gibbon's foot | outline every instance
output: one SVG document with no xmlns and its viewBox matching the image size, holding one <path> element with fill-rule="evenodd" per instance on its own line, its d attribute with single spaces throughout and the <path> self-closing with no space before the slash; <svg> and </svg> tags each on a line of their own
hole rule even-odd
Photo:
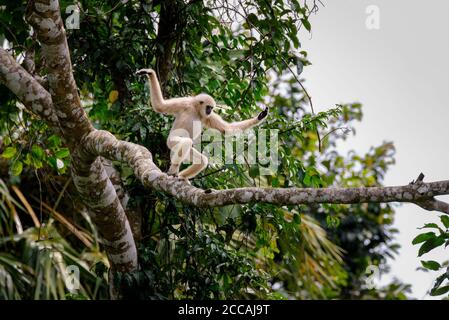
<svg viewBox="0 0 449 320">
<path fill-rule="evenodd" d="M 182 180 L 187 183 L 190 184 L 191 184 L 191 183 L 187 177 L 182 176 L 178 176 L 177 175 L 178 179 Z"/>
<path fill-rule="evenodd" d="M 258 120 L 261 120 L 265 118 L 268 114 L 268 107 L 266 107 L 264 111 L 263 109 L 263 111 L 259 113 L 258 118 Z"/>
<path fill-rule="evenodd" d="M 148 75 L 156 73 L 153 71 L 155 70 L 149 69 L 141 69 L 137 71 L 136 74 L 137 75 Z"/>
<path fill-rule="evenodd" d="M 179 166 L 173 166 L 173 165 L 168 169 L 167 174 L 173 176 L 177 176 L 179 172 Z"/>
</svg>

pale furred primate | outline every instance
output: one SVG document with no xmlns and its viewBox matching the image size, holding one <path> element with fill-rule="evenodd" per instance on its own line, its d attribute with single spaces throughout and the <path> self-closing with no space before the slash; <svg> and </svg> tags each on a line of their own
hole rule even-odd
<svg viewBox="0 0 449 320">
<path fill-rule="evenodd" d="M 194 96 L 178 98 L 164 99 L 162 94 L 157 76 L 154 70 L 150 69 L 141 69 L 135 74 L 142 75 L 147 75 L 150 89 L 150 100 L 152 107 L 155 111 L 160 113 L 174 115 L 175 119 L 167 140 L 167 145 L 171 152 L 171 165 L 167 173 L 187 180 L 192 178 L 207 167 L 208 161 L 207 157 L 192 147 L 194 143 L 201 133 L 202 125 L 208 128 L 212 128 L 216 129 L 222 133 L 232 133 L 245 130 L 254 126 L 262 122 L 269 112 L 267 108 L 256 117 L 242 121 L 230 123 L 225 121 L 217 114 L 213 112 L 213 108 L 219 108 L 213 98 L 206 94 L 201 94 Z M 192 161 L 192 165 L 179 172 L 180 166 L 184 160 Z"/>
</svg>

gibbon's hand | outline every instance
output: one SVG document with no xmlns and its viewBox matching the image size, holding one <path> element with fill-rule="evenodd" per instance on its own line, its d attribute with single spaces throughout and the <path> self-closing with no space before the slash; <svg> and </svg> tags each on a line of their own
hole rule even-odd
<svg viewBox="0 0 449 320">
<path fill-rule="evenodd" d="M 264 111 L 260 112 L 257 118 L 259 121 L 265 118 L 268 114 L 268 107 L 266 107 Z"/>
<path fill-rule="evenodd" d="M 151 69 L 141 69 L 137 71 L 136 74 L 137 75 L 148 75 L 155 74 L 155 71 Z"/>
</svg>

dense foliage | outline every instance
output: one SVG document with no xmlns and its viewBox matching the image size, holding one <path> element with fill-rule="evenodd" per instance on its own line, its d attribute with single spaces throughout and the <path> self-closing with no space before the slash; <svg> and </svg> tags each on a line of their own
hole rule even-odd
<svg viewBox="0 0 449 320">
<path fill-rule="evenodd" d="M 358 103 L 329 106 L 328 111 L 315 114 L 299 73 L 310 63 L 306 52 L 301 48 L 299 35 L 311 30 L 309 19 L 319 8 L 315 1 L 180 1 L 79 1 L 80 28 L 67 31 L 77 83 L 88 114 L 96 127 L 109 130 L 118 137 L 147 147 L 162 170 L 169 167 L 169 153 L 165 143 L 172 119 L 152 111 L 147 104 L 148 90 L 134 72 L 140 68 L 153 67 L 158 71 L 167 97 L 207 92 L 232 109 L 222 116 L 230 120 L 244 119 L 257 113 L 262 103 L 270 106 L 270 116 L 262 128 L 279 131 L 279 169 L 270 175 L 260 175 L 260 166 L 242 164 L 212 165 L 191 183 L 204 188 L 231 188 L 245 186 L 306 187 L 381 185 L 385 174 L 394 161 L 394 147 L 390 142 L 374 147 L 366 155 L 339 153 L 337 146 L 352 129 L 353 122 L 362 120 L 362 106 Z M 144 299 L 195 298 L 270 298 L 274 299 L 351 298 L 357 299 L 376 298 L 404 299 L 409 287 L 396 281 L 384 289 L 367 285 L 368 266 L 376 266 L 383 272 L 389 271 L 385 260 L 397 252 L 398 246 L 394 243 L 393 206 L 386 204 L 299 206 L 279 207 L 261 204 L 202 209 L 185 205 L 162 193 L 143 189 L 129 168 L 116 163 L 130 197 L 129 207 L 142 216 L 138 240 L 140 268 L 136 273 L 115 275 L 114 281 L 125 286 L 126 297 Z M 81 298 L 94 299 L 106 297 L 107 263 L 85 209 L 76 197 L 67 169 L 70 165 L 69 153 L 58 137 L 48 130 L 44 124 L 21 108 L 6 88 L 0 87 L 0 124 L 2 143 L 2 201 L 0 207 L 0 298 Z M 0 1 L 0 35 L 8 41 L 16 58 L 27 52 L 34 52 L 38 74 L 45 75 L 38 45 L 24 19 L 25 1 Z M 81 290 L 71 294 L 64 290 L 61 267 L 74 264 L 82 267 Z M 428 233 L 422 241 L 441 242 Z M 63 12 L 73 2 L 61 1 Z M 9 192 L 13 186 L 20 192 L 13 195 Z"/>
</svg>

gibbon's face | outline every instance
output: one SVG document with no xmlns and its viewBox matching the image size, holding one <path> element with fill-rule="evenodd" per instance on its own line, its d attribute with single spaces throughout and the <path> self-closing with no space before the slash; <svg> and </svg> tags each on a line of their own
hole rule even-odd
<svg viewBox="0 0 449 320">
<path fill-rule="evenodd" d="M 213 109 L 216 105 L 215 100 L 210 96 L 206 94 L 200 94 L 195 97 L 197 110 L 201 117 L 207 117 L 212 113 Z"/>
<path fill-rule="evenodd" d="M 206 115 L 210 115 L 211 111 L 212 113 L 213 107 L 214 106 L 208 105 L 207 105 L 205 110 L 206 114 Z"/>
</svg>

